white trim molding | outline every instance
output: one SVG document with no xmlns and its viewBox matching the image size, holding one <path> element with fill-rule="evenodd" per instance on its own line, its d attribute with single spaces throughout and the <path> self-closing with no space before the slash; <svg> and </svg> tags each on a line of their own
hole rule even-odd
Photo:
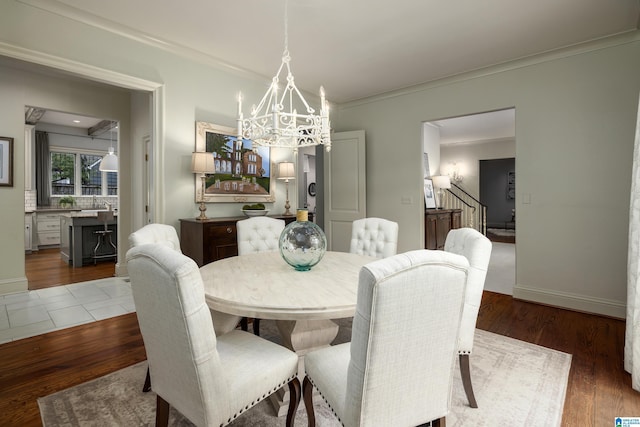
<svg viewBox="0 0 640 427">
<path fill-rule="evenodd" d="M 253 71 L 239 67 L 188 46 L 178 44 L 143 32 L 134 28 L 115 22 L 66 4 L 57 0 L 15 0 L 21 3 L 33 7 L 112 33 L 174 54 L 182 57 L 220 69 L 230 71 L 238 75 L 249 77 L 254 79 L 258 78 L 262 80 L 269 77 L 260 75 Z"/>
<path fill-rule="evenodd" d="M 5 296 L 10 294 L 24 292 L 28 291 L 28 280 L 26 276 L 21 277 L 0 280 L 0 296 Z"/>
<path fill-rule="evenodd" d="M 516 284 L 513 289 L 513 297 L 520 300 L 548 305 L 582 312 L 598 314 L 615 318 L 624 319 L 626 315 L 626 305 L 624 302 L 575 294 L 544 289 L 535 288 Z"/>
<path fill-rule="evenodd" d="M 162 86 L 163 84 L 142 79 L 128 75 L 59 57 L 37 51 L 27 49 L 3 42 L 0 42 L 0 54 L 9 57 L 41 65 L 68 72 L 79 77 L 128 89 L 147 91 L 153 91 Z"/>
</svg>

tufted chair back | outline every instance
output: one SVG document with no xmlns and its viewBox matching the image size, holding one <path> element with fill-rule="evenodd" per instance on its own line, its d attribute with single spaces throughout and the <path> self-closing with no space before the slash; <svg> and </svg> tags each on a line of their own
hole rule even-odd
<svg viewBox="0 0 640 427">
<path fill-rule="evenodd" d="M 279 238 L 285 226 L 284 220 L 263 216 L 253 217 L 236 222 L 237 232 L 238 255 L 243 255 L 252 253 L 263 252 L 278 251 Z"/>
<path fill-rule="evenodd" d="M 469 262 L 470 266 L 461 329 L 459 344 L 459 351 L 466 352 L 472 352 L 476 321 L 479 309 L 492 248 L 490 240 L 476 230 L 471 228 L 452 229 L 446 237 L 444 251 L 464 256 Z"/>
<path fill-rule="evenodd" d="M 469 368 L 469 356 L 472 351 L 477 319 L 492 249 L 492 243 L 486 236 L 472 228 L 452 229 L 447 235 L 445 242 L 444 251 L 464 256 L 470 263 L 465 300 L 460 328 L 458 351 L 460 358 L 461 373 L 464 387 L 472 407 L 477 407 L 471 384 L 471 380 Z"/>
<path fill-rule="evenodd" d="M 156 223 L 149 224 L 130 234 L 129 239 L 130 248 L 131 247 L 139 246 L 145 244 L 150 244 L 155 243 L 164 245 L 176 251 L 181 252 L 180 242 L 176 231 L 173 226 Z"/>
<path fill-rule="evenodd" d="M 285 348 L 245 332 L 235 330 L 216 338 L 209 308 L 206 303 L 204 286 L 199 268 L 193 260 L 161 244 L 147 244 L 133 247 L 126 253 L 134 302 L 150 368 L 153 374 L 153 389 L 157 396 L 157 412 L 156 425 L 167 425 L 170 405 L 174 407 L 197 426 L 221 426 L 225 425 L 290 381 L 290 392 L 297 381 L 298 356 Z M 296 395 L 292 394 L 289 411 L 292 416 L 297 406 Z"/>
<path fill-rule="evenodd" d="M 416 250 L 377 260 L 362 267 L 359 277 L 356 312 L 353 320 L 351 342 L 310 352 L 305 355 L 305 377 L 303 391 L 309 418 L 313 418 L 311 384 L 317 389 L 344 426 L 414 426 L 445 417 L 450 410 L 457 342 L 467 276 L 468 262 L 464 257 L 442 251 Z"/>
<path fill-rule="evenodd" d="M 371 217 L 353 221 L 352 228 L 352 234 L 350 248 L 350 253 L 372 256 L 379 258 L 385 258 L 396 254 L 397 249 L 398 231 L 398 223 L 380 218 Z"/>
</svg>

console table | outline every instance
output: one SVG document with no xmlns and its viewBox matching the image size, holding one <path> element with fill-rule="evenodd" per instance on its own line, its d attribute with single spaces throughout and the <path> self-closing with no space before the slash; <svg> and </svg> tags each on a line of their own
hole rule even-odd
<svg viewBox="0 0 640 427">
<path fill-rule="evenodd" d="M 238 255 L 236 222 L 240 220 L 247 219 L 246 215 L 237 217 L 211 218 L 204 220 L 199 220 L 195 218 L 184 219 L 180 219 L 180 233 L 181 249 L 183 253 L 191 258 L 201 267 L 214 261 Z M 285 220 L 286 225 L 296 220 L 295 216 L 269 216 L 273 218 Z"/>
<path fill-rule="evenodd" d="M 461 227 L 461 209 L 425 209 L 425 249 L 436 249 L 440 250 L 444 249 L 444 245 L 448 232 L 452 229 L 456 229 Z"/>
</svg>

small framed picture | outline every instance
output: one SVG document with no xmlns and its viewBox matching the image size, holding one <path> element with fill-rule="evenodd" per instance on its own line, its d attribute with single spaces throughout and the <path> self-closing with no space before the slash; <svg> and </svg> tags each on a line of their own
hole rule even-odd
<svg viewBox="0 0 640 427">
<path fill-rule="evenodd" d="M 5 137 L 0 137 L 0 186 L 13 187 L 13 138 Z"/>
<path fill-rule="evenodd" d="M 424 190 L 425 206 L 427 209 L 436 208 L 435 194 L 432 179 L 424 179 Z"/>
</svg>

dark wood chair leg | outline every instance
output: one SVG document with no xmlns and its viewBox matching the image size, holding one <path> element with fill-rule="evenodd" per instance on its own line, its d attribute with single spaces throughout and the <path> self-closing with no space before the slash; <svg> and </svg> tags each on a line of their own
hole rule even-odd
<svg viewBox="0 0 640 427">
<path fill-rule="evenodd" d="M 473 408 L 478 408 L 478 406 L 473 390 L 470 372 L 469 354 L 460 354 L 459 358 L 461 374 L 464 390 L 470 405 Z"/>
<path fill-rule="evenodd" d="M 299 405 L 301 394 L 301 388 L 299 380 L 296 377 L 288 383 L 289 388 L 290 400 L 287 414 L 286 423 L 286 427 L 293 427 L 294 425 L 296 412 Z"/>
<path fill-rule="evenodd" d="M 313 386 L 309 379 L 305 376 L 303 383 L 302 391 L 306 410 L 308 419 L 308 427 L 315 427 L 315 416 L 313 404 Z"/>
<path fill-rule="evenodd" d="M 169 414 L 170 404 L 158 395 L 157 398 L 156 421 L 156 427 L 168 427 Z"/>
<path fill-rule="evenodd" d="M 243 317 L 240 322 L 241 330 L 246 331 L 248 331 L 248 319 L 245 317 Z"/>
<path fill-rule="evenodd" d="M 151 385 L 150 372 L 148 367 L 146 374 L 146 376 L 142 392 L 147 392 L 151 390 Z"/>
<path fill-rule="evenodd" d="M 259 330 L 260 323 L 260 319 L 254 318 L 253 321 L 253 331 L 256 336 L 258 336 L 260 335 Z"/>
<path fill-rule="evenodd" d="M 432 427 L 446 427 L 446 419 L 447 418 L 443 417 L 432 421 L 431 426 Z"/>
</svg>

